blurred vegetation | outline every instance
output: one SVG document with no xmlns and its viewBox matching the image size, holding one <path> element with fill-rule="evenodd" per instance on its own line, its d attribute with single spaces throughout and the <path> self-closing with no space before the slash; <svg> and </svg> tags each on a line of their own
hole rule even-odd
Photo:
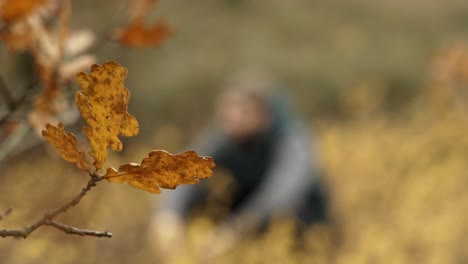
<svg viewBox="0 0 468 264">
<path fill-rule="evenodd" d="M 175 36 L 160 49 L 144 51 L 138 50 L 121 51 L 111 45 L 99 51 L 100 61 L 116 58 L 135 72 L 129 76 L 129 85 L 139 106 L 132 106 L 141 118 L 149 118 L 157 124 L 166 121 L 176 121 L 179 126 L 197 126 L 209 111 L 203 105 L 208 104 L 226 76 L 243 67 L 264 67 L 272 70 L 285 85 L 297 102 L 299 110 L 308 117 L 346 115 L 338 107 L 339 94 L 344 93 L 365 82 L 377 82 L 385 94 L 386 102 L 390 111 L 396 111 L 413 99 L 424 79 L 428 60 L 435 50 L 452 42 L 454 38 L 465 38 L 468 26 L 468 3 L 459 0 L 437 1 L 417 1 L 410 4 L 403 1 L 308 1 L 302 0 L 286 1 L 222 1 L 204 0 L 188 6 L 185 1 L 162 1 L 155 18 L 165 17 L 176 30 Z M 110 18 L 119 7 L 102 0 L 96 5 L 92 1 L 93 8 L 102 15 Z M 75 25 L 96 27 L 96 18 L 91 11 L 85 17 L 77 16 Z M 188 121 L 180 109 L 187 109 L 193 121 Z M 87 9 L 86 1 L 82 1 L 77 8 Z M 107 23 L 100 23 L 104 28 Z"/>
<path fill-rule="evenodd" d="M 305 244 L 299 247 L 293 239 L 294 225 L 290 220 L 276 220 L 264 235 L 249 238 L 221 258 L 220 263 L 467 263 L 468 227 L 464 220 L 468 207 L 467 172 L 468 126 L 465 89 L 468 85 L 468 51 L 464 44 L 452 46 L 448 44 L 466 39 L 468 26 L 468 2 L 459 0 L 435 1 L 357 1 L 205 0 L 189 5 L 184 1 L 163 1 L 155 15 L 164 15 L 178 32 L 174 38 L 157 50 L 123 50 L 111 43 L 98 51 L 99 61 L 115 60 L 129 68 L 127 87 L 132 91 L 130 110 L 140 121 L 143 130 L 138 143 L 129 146 L 123 154 L 114 156 L 109 165 L 138 160 L 151 148 L 161 148 L 176 152 L 210 119 L 211 105 L 223 79 L 233 71 L 245 66 L 268 67 L 283 81 L 305 119 L 313 121 L 326 183 L 330 189 L 334 225 L 313 226 L 305 234 Z M 84 228 L 108 229 L 114 233 L 113 239 L 101 239 L 74 237 L 44 228 L 26 240 L 0 239 L 0 260 L 4 263 L 152 263 L 156 258 L 153 248 L 147 242 L 146 232 L 154 203 L 161 198 L 122 186 L 102 185 L 88 195 L 79 206 L 63 216 L 65 222 Z M 74 195 L 87 179 L 75 169 L 39 146 L 25 154 L 0 163 L 0 208 L 14 207 L 14 212 L 0 223 L 4 227 L 19 227 L 41 214 L 45 209 L 57 206 Z M 102 0 L 98 1 L 75 1 L 75 26 L 103 29 L 111 24 L 97 19 L 110 17 L 125 6 Z M 200 218 L 191 223 L 189 247 L 176 256 L 173 263 L 194 263 L 190 247 L 212 224 L 208 219 Z"/>
</svg>

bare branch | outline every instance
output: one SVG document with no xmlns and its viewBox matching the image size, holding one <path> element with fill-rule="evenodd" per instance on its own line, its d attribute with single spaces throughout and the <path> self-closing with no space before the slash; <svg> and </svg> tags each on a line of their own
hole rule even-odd
<svg viewBox="0 0 468 264">
<path fill-rule="evenodd" d="M 1 220 L 5 217 L 11 213 L 12 213 L 13 209 L 12 208 L 8 208 L 6 211 L 1 214 L 0 215 L 0 220 Z"/>
<path fill-rule="evenodd" d="M 102 237 L 110 237 L 113 235 L 111 233 L 106 231 L 102 232 L 98 231 L 84 230 L 53 221 L 54 218 L 58 215 L 65 212 L 72 207 L 76 206 L 87 193 L 100 181 L 104 178 L 95 174 L 91 174 L 91 177 L 86 186 L 82 189 L 80 193 L 67 203 L 60 207 L 55 209 L 47 210 L 40 219 L 31 225 L 20 229 L 15 230 L 7 229 L 0 230 L 0 237 L 21 237 L 26 238 L 33 232 L 40 227 L 46 225 L 51 226 L 70 234 L 86 235 Z"/>
<path fill-rule="evenodd" d="M 62 223 L 51 220 L 46 223 L 46 225 L 59 229 L 68 234 L 71 234 L 83 236 L 87 236 L 106 237 L 112 237 L 112 233 L 108 231 L 98 231 L 82 229 L 67 225 L 66 225 Z"/>
</svg>

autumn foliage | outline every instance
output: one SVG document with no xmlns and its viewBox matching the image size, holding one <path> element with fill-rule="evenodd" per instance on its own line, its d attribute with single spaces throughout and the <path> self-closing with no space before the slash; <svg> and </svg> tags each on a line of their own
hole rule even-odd
<svg viewBox="0 0 468 264">
<path fill-rule="evenodd" d="M 128 23 L 122 28 L 117 30 L 115 36 L 124 46 L 145 48 L 157 46 L 168 38 L 173 34 L 173 30 L 163 21 L 159 21 L 148 26 L 145 21 L 150 9 L 155 6 L 159 1 L 157 0 L 138 0 L 136 1 L 130 1 L 128 8 Z"/>
<path fill-rule="evenodd" d="M 75 137 L 72 133 L 67 133 L 64 131 L 64 127 L 63 123 L 59 123 L 57 127 L 50 124 L 46 124 L 46 129 L 42 132 L 44 139 L 54 145 L 64 160 L 74 163 L 81 169 L 85 170 L 89 170 L 89 166 L 85 163 L 85 153 L 78 151 L 77 141 Z"/>
<path fill-rule="evenodd" d="M 130 93 L 124 85 L 124 80 L 128 70 L 115 62 L 107 62 L 103 65 L 93 65 L 91 75 L 84 73 L 78 74 L 77 80 L 81 88 L 76 94 L 77 105 L 89 126 L 83 127 L 83 132 L 90 142 L 92 149 L 89 154 L 94 160 L 93 166 L 87 163 L 87 153 L 80 151 L 75 136 L 64 131 L 64 125 L 60 122 L 57 127 L 48 123 L 42 133 L 44 138 L 55 147 L 64 160 L 74 163 L 81 169 L 86 170 L 91 178 L 85 188 L 72 200 L 61 207 L 46 212 L 41 218 L 31 225 L 18 230 L 0 230 L 0 237 L 27 237 L 38 228 L 44 225 L 51 226 L 70 234 L 111 237 L 111 233 L 107 231 L 102 232 L 89 230 L 84 230 L 55 221 L 54 218 L 79 203 L 84 196 L 99 182 L 105 179 L 109 182 L 125 182 L 134 187 L 156 194 L 160 193 L 160 188 L 173 189 L 182 184 L 193 184 L 198 183 L 199 179 L 207 178 L 212 175 L 212 169 L 215 165 L 212 158 L 198 156 L 193 150 L 177 155 L 173 155 L 161 150 L 154 150 L 139 164 L 128 163 L 120 166 L 118 170 L 109 167 L 104 175 L 99 172 L 108 156 L 107 147 L 120 152 L 123 148 L 122 142 L 118 139 L 118 135 L 135 136 L 139 130 L 138 121 L 127 112 Z"/>
<path fill-rule="evenodd" d="M 121 165 L 118 170 L 112 168 L 108 168 L 105 178 L 111 182 L 125 182 L 134 187 L 158 194 L 160 193 L 160 188 L 174 189 L 181 184 L 193 184 L 198 183 L 199 179 L 210 177 L 212 173 L 211 168 L 215 166 L 211 158 L 203 157 L 199 157 L 195 151 L 188 151 L 178 155 L 172 155 L 167 152 L 160 150 L 155 150 L 142 160 L 141 164 L 130 163 Z"/>
<path fill-rule="evenodd" d="M 77 80 L 81 88 L 76 94 L 76 99 L 77 105 L 83 117 L 89 125 L 83 128 L 83 132 L 91 143 L 92 149 L 92 155 L 95 161 L 94 165 L 97 169 L 101 168 L 108 155 L 107 150 L 107 146 L 114 150 L 121 151 L 123 147 L 121 142 L 117 136 L 121 135 L 129 137 L 137 135 L 139 131 L 139 125 L 136 119 L 127 112 L 127 107 L 130 97 L 130 93 L 124 86 L 124 80 L 127 74 L 127 70 L 115 62 L 108 62 L 103 65 L 92 65 L 91 74 L 81 73 L 77 75 Z"/>
<path fill-rule="evenodd" d="M 127 74 L 127 69 L 115 62 L 108 62 L 103 65 L 92 65 L 91 74 L 81 73 L 76 78 L 82 89 L 76 93 L 77 105 L 84 119 L 88 122 L 89 126 L 83 127 L 83 132 L 91 144 L 92 150 L 90 154 L 94 161 L 93 167 L 97 170 L 101 169 L 108 156 L 107 148 L 118 151 L 122 151 L 123 145 L 117 136 L 122 135 L 130 137 L 138 134 L 139 128 L 137 120 L 126 111 L 130 97 L 130 93 L 124 85 L 124 80 Z M 206 178 L 211 176 L 214 163 L 212 159 L 207 157 L 199 157 L 193 150 L 177 155 L 172 155 L 162 150 L 153 150 L 147 157 L 143 159 L 140 165 L 131 163 L 120 166 L 119 171 L 109 167 L 104 177 L 110 182 L 125 182 L 134 187 L 154 193 L 160 193 L 160 188 L 174 189 L 181 184 L 192 184 L 197 183 L 199 178 Z M 79 151 L 74 135 L 63 131 L 63 124 L 59 123 L 58 127 L 48 124 L 43 133 L 44 138 L 57 148 L 62 157 L 66 160 L 74 163 L 80 168 L 92 173 L 87 164 L 85 154 Z"/>
<path fill-rule="evenodd" d="M 42 133 L 45 139 L 56 147 L 61 156 L 66 160 L 74 163 L 80 168 L 92 174 L 101 169 L 108 156 L 108 148 L 115 151 L 121 151 L 123 147 L 119 136 L 132 137 L 139 133 L 139 122 L 127 112 L 130 94 L 124 83 L 128 70 L 115 62 L 108 62 L 102 65 L 93 64 L 90 74 L 79 72 L 76 78 L 80 88 L 75 97 L 78 109 L 88 125 L 83 128 L 83 133 L 91 144 L 90 155 L 94 161 L 93 165 L 87 164 L 87 153 L 81 152 L 73 134 L 64 131 L 64 125 L 60 119 L 60 113 L 71 108 L 59 103 L 63 93 L 62 84 L 96 59 L 86 54 L 75 58 L 72 62 L 64 61 L 65 57 L 76 56 L 76 54 L 66 54 L 70 50 L 86 50 L 89 44 L 82 47 L 73 47 L 73 42 L 78 42 L 74 34 L 70 34 L 69 23 L 71 4 L 70 0 L 61 1 L 45 0 L 28 1 L 20 0 L 8 0 L 0 4 L 0 16 L 8 25 L 2 38 L 12 50 L 28 51 L 34 56 L 38 75 L 43 85 L 43 91 L 36 98 L 30 116 L 31 124 L 39 130 L 46 124 L 46 128 Z M 109 167 L 108 171 L 113 182 L 126 182 L 135 187 L 155 193 L 159 193 L 159 187 L 174 189 L 178 184 L 197 183 L 197 177 L 204 178 L 208 177 L 214 164 L 209 158 L 199 157 L 193 152 L 187 152 L 179 156 L 172 156 L 164 152 L 153 151 L 139 166 L 129 165 L 121 166 L 118 172 Z M 171 31 L 165 23 L 159 22 L 147 28 L 144 22 L 150 10 L 159 1 L 153 0 L 128 0 L 127 24 L 120 28 L 114 38 L 127 47 L 155 47 L 170 36 Z M 56 23 L 52 25 L 46 21 L 56 16 Z M 61 121 L 57 126 L 47 123 Z M 169 167 L 160 165 L 167 163 L 173 164 Z M 84 42 L 92 41 L 89 36 Z M 170 168 L 168 172 L 163 169 Z"/>
<path fill-rule="evenodd" d="M 106 37 L 99 40 L 93 31 L 89 30 L 71 28 L 70 21 L 72 6 L 72 0 L 59 1 L 55 0 L 5 0 L 0 3 L 0 21 L 5 22 L 0 34 L 0 38 L 11 51 L 26 52 L 32 56 L 35 72 L 42 87 L 41 92 L 36 95 L 28 117 L 30 123 L 39 134 L 43 127 L 49 122 L 56 123 L 62 121 L 66 125 L 74 123 L 73 107 L 64 99 L 67 95 L 65 90 L 73 81 L 76 74 L 87 69 L 96 62 L 96 57 L 89 51 L 99 48 L 109 42 L 115 41 L 128 48 L 152 48 L 157 47 L 172 35 L 172 29 L 162 20 L 146 27 L 146 18 L 157 2 L 153 0 L 128 0 L 127 19 L 112 26 L 104 33 Z M 103 157 L 98 162 L 102 162 Z"/>
<path fill-rule="evenodd" d="M 244 238 L 229 252 L 212 263 L 333 263 L 337 264 L 372 263 L 466 263 L 468 258 L 466 213 L 468 209 L 468 162 L 468 124 L 467 120 L 468 50 L 466 43 L 446 46 L 431 63 L 428 74 L 423 61 L 429 53 L 466 33 L 465 13 L 459 1 L 435 1 L 429 10 L 420 3 L 408 4 L 402 1 L 388 1 L 377 5 L 372 0 L 324 3 L 311 1 L 199 1 L 195 6 L 179 1 L 166 1 L 166 7 L 179 14 L 178 23 L 184 26 L 183 41 L 169 49 L 169 57 L 155 51 L 150 57 L 155 71 L 162 68 L 163 79 L 139 73 L 149 71 L 137 53 L 130 52 L 133 64 L 126 62 L 130 76 L 137 76 L 139 84 L 152 80 L 149 88 L 128 85 L 132 94 L 131 107 L 139 96 L 151 95 L 156 108 L 146 112 L 151 120 L 163 120 L 153 125 L 145 122 L 141 113 L 131 112 L 140 122 L 141 130 L 148 125 L 153 133 L 135 145 L 125 144 L 123 153 L 114 154 L 109 144 L 106 149 L 110 156 L 97 171 L 91 145 L 81 132 L 70 133 L 77 120 L 66 117 L 75 110 L 78 118 L 80 114 L 74 104 L 78 72 L 93 76 L 91 66 L 99 61 L 95 55 L 106 56 L 118 50 L 171 44 L 171 18 L 166 14 L 151 21 L 145 10 L 155 10 L 158 0 L 99 1 L 119 17 L 115 22 L 92 9 L 81 15 L 74 6 L 93 7 L 94 1 L 71 1 L 71 14 L 80 19 L 92 16 L 94 25 L 107 26 L 102 32 L 89 28 L 72 27 L 67 21 L 66 0 L 0 0 L 0 38 L 6 54 L 27 53 L 31 58 L 36 78 L 19 83 L 10 80 L 8 56 L 4 56 L 2 74 L 15 95 L 11 102 L 3 101 L 13 112 L 6 117 L 0 116 L 0 146 L 31 127 L 54 144 L 45 143 L 71 164 L 47 155 L 49 148 L 37 147 L 2 160 L 0 182 L 0 236 L 11 233 L 6 227 L 27 226 L 14 233 L 29 239 L 0 239 L 0 263 L 156 263 L 154 246 L 145 239 L 155 200 L 162 198 L 125 185 L 139 185 L 141 181 L 152 181 L 144 186 L 152 192 L 167 184 L 159 181 L 158 166 L 177 163 L 176 156 L 159 150 L 149 150 L 148 145 L 177 150 L 207 116 L 186 119 L 186 110 L 195 108 L 208 112 L 208 102 L 216 88 L 205 85 L 215 83 L 232 68 L 219 65 L 236 65 L 262 58 L 287 80 L 289 92 L 298 96 L 300 106 L 314 122 L 313 140 L 318 143 L 324 179 L 330 189 L 333 226 L 319 225 L 303 231 L 304 243 L 297 244 L 297 232 L 292 221 L 276 221 L 262 234 Z M 193 249 L 216 225 L 204 216 L 190 220 L 187 231 L 187 249 L 177 243 L 173 263 L 200 263 Z M 399 88 L 417 89 L 418 97 L 411 104 L 395 112 L 388 112 L 387 87 L 391 93 Z M 109 228 L 117 234 L 112 240 L 71 237 L 50 227 L 77 235 L 110 236 L 110 232 L 95 232 L 59 225 L 58 220 L 82 227 Z M 99 186 L 82 186 L 96 189 L 71 210 L 68 202 L 87 180 Z M 63 203 L 67 211 L 52 221 L 50 214 L 41 214 Z M 222 192 L 217 180 L 223 177 L 214 177 L 206 182 L 217 193 Z M 222 215 L 223 209 L 213 207 L 209 213 Z M 47 226 L 28 236 L 38 223 Z M 334 115 L 337 108 L 347 115 L 342 119 Z M 128 13 L 116 11 L 127 1 Z M 146 165 L 156 158 L 161 160 L 156 167 Z M 89 170 L 102 178 L 87 177 Z M 201 171 L 196 178 L 193 182 L 205 177 Z M 132 138 L 125 142 L 132 144 L 140 139 Z M 121 185 L 104 183 L 106 181 L 125 183 Z M 107 50 L 107 43 L 118 44 Z M 407 79 L 424 81 L 407 83 Z M 160 94 L 164 84 L 169 88 Z M 330 95 L 341 100 L 330 100 Z"/>
<path fill-rule="evenodd" d="M 215 165 L 212 158 L 199 156 L 195 151 L 174 155 L 162 150 L 153 150 L 138 164 L 129 163 L 121 165 L 118 170 L 108 167 L 105 173 L 101 171 L 109 155 L 108 150 L 120 151 L 124 148 L 119 136 L 133 137 L 139 133 L 139 123 L 127 110 L 131 94 L 124 84 L 128 70 L 116 62 L 110 61 L 101 65 L 93 64 L 96 58 L 86 52 L 95 42 L 94 33 L 70 30 L 71 1 L 39 0 L 32 1 L 16 0 L 0 1 L 0 18 L 4 23 L 4 28 L 0 33 L 0 37 L 11 50 L 29 53 L 33 59 L 34 69 L 42 88 L 41 92 L 34 98 L 31 110 L 28 116 L 29 124 L 37 131 L 41 131 L 43 138 L 55 147 L 62 158 L 88 173 L 90 177 L 88 183 L 76 197 L 59 208 L 46 211 L 42 217 L 32 224 L 16 230 L 0 229 L 0 237 L 27 237 L 38 228 L 42 226 L 50 226 L 69 234 L 111 237 L 112 233 L 81 229 L 55 221 L 55 217 L 77 204 L 100 181 L 127 183 L 132 186 L 153 193 L 160 193 L 160 188 L 173 189 L 182 184 L 194 184 L 212 175 L 212 169 Z M 153 0 L 129 0 L 128 5 L 128 25 L 115 26 L 118 30 L 112 29 L 111 41 L 115 40 L 128 47 L 155 47 L 168 38 L 172 32 L 165 23 L 159 22 L 148 28 L 143 23 L 150 10 L 157 2 Z M 73 134 L 65 131 L 65 125 L 74 123 L 76 119 L 65 118 L 66 113 L 74 110 L 67 100 L 66 96 L 70 89 L 75 76 L 80 89 L 74 94 L 77 108 L 88 125 L 81 130 L 89 143 L 91 151 L 84 151 Z M 11 109 L 13 112 L 22 102 L 10 101 Z M 91 73 L 80 72 L 91 67 Z M 0 213 L 0 218 L 8 215 Z"/>
<path fill-rule="evenodd" d="M 16 20 L 22 19 L 28 15 L 46 2 L 46 0 L 16 0 L 12 1 L 4 1 L 0 9 L 0 15 L 4 21 L 8 23 L 13 22 Z"/>
</svg>

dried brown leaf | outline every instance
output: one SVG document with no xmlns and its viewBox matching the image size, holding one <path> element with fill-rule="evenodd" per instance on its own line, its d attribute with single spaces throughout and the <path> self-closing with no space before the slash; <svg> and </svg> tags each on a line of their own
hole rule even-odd
<svg viewBox="0 0 468 264">
<path fill-rule="evenodd" d="M 24 18 L 30 14 L 42 5 L 48 2 L 48 0 L 5 0 L 0 7 L 0 16 L 5 22 L 10 23 Z"/>
<path fill-rule="evenodd" d="M 185 184 L 194 184 L 198 183 L 200 179 L 209 178 L 212 174 L 212 169 L 215 165 L 211 157 L 201 157 L 194 151 L 188 151 L 177 155 L 173 155 L 163 150 L 154 150 L 149 153 L 149 155 L 142 160 L 141 164 L 130 163 L 121 165 L 117 171 L 113 168 L 108 168 L 105 176 L 108 181 L 122 183 L 126 182 L 131 186 L 153 193 L 160 194 L 160 188 L 171 189 L 175 189 L 178 185 Z"/>
<path fill-rule="evenodd" d="M 50 123 L 46 125 L 46 129 L 41 132 L 45 140 L 54 145 L 62 157 L 65 160 L 76 164 L 79 168 L 85 170 L 89 170 L 88 166 L 85 161 L 85 153 L 79 151 L 77 147 L 77 141 L 75 137 L 72 133 L 66 133 L 64 130 L 64 125 L 60 122 L 57 127 L 50 124 Z"/>
<path fill-rule="evenodd" d="M 164 22 L 158 22 L 153 25 L 149 26 L 145 25 L 144 20 L 136 20 L 128 25 L 119 32 L 117 34 L 117 38 L 119 42 L 123 45 L 128 47 L 143 48 L 155 47 L 159 45 L 170 37 L 172 36 L 173 32 L 168 25 Z"/>
<path fill-rule="evenodd" d="M 122 143 L 117 136 L 121 135 L 126 136 L 135 136 L 139 131 L 138 121 L 132 116 L 127 111 L 130 93 L 124 85 L 124 81 L 128 70 L 119 64 L 113 61 L 104 63 L 102 66 L 96 64 L 91 67 L 91 74 L 81 72 L 77 76 L 77 80 L 82 90 L 77 92 L 75 97 L 77 105 L 83 117 L 87 122 L 89 126 L 83 127 L 83 132 L 91 143 L 92 148 L 91 155 L 95 159 L 94 166 L 98 169 L 100 169 L 108 156 L 107 147 L 119 151 L 123 148 Z"/>
</svg>

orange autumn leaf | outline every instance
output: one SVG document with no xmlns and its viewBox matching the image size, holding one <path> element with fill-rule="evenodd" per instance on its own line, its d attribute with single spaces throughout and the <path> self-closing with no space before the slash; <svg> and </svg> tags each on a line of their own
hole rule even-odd
<svg viewBox="0 0 468 264">
<path fill-rule="evenodd" d="M 10 23 L 28 16 L 31 12 L 35 11 L 38 7 L 46 3 L 49 0 L 5 0 L 0 7 L 0 15 L 4 22 Z"/>
<path fill-rule="evenodd" d="M 46 125 L 46 129 L 42 131 L 42 134 L 45 140 L 46 140 L 55 147 L 62 157 L 65 160 L 76 164 L 79 168 L 85 170 L 89 170 L 88 166 L 85 161 L 85 153 L 79 151 L 77 147 L 77 141 L 75 137 L 72 133 L 66 133 L 64 130 L 64 125 L 60 122 L 57 127 L 50 124 L 50 123 Z"/>
<path fill-rule="evenodd" d="M 155 47 L 159 45 L 173 34 L 172 30 L 169 27 L 165 22 L 158 22 L 153 25 L 147 26 L 140 18 L 124 28 L 117 34 L 117 38 L 121 43 L 123 45 L 129 47 L 146 48 L 151 47 Z"/>
<path fill-rule="evenodd" d="M 137 120 L 131 115 L 127 111 L 130 93 L 124 85 L 124 81 L 128 70 L 119 64 L 113 61 L 104 63 L 102 66 L 96 64 L 91 67 L 91 74 L 81 72 L 77 76 L 77 80 L 82 90 L 77 92 L 75 97 L 77 106 L 83 117 L 87 122 L 89 126 L 83 127 L 83 132 L 86 136 L 91 144 L 92 149 L 90 154 L 94 159 L 94 166 L 98 169 L 100 169 L 108 156 L 107 147 L 119 151 L 123 148 L 122 143 L 118 137 L 120 135 L 129 137 L 137 135 L 139 131 L 139 125 Z"/>
<path fill-rule="evenodd" d="M 185 184 L 194 184 L 198 183 L 200 179 L 208 178 L 213 174 L 212 169 L 215 165 L 211 157 L 201 157 L 194 151 L 187 151 L 177 155 L 173 155 L 165 151 L 159 150 L 153 150 L 142 160 L 141 164 L 130 163 L 121 165 L 117 171 L 113 168 L 108 168 L 105 177 L 109 182 L 117 182 L 122 183 L 126 182 L 131 186 L 153 193 L 160 194 L 160 188 L 171 189 L 175 189 L 178 185 Z"/>
</svg>

